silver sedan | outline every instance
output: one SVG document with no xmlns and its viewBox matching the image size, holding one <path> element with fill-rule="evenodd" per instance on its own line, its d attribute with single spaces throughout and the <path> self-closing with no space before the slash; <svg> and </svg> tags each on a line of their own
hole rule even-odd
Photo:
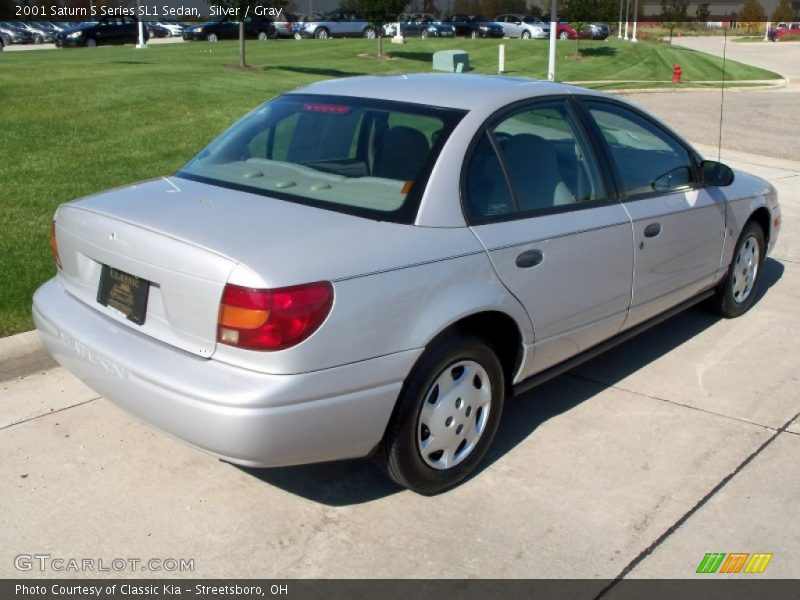
<svg viewBox="0 0 800 600">
<path fill-rule="evenodd" d="M 172 176 L 120 188 L 62 205 L 55 214 L 51 238 L 59 272 L 36 292 L 32 306 L 36 326 L 56 359 L 112 402 L 163 431 L 235 464 L 266 467 L 375 455 L 395 482 L 422 493 L 437 493 L 462 481 L 481 462 L 496 432 L 505 400 L 703 299 L 709 299 L 723 317 L 738 317 L 756 302 L 763 261 L 777 241 L 782 217 L 774 188 L 762 180 L 701 157 L 692 146 L 652 116 L 624 101 L 576 87 L 489 75 L 428 75 L 334 79 L 285 94 L 253 110 Z"/>
</svg>

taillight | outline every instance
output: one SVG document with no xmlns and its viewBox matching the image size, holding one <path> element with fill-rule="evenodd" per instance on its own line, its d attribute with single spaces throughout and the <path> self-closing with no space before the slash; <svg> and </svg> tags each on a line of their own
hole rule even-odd
<svg viewBox="0 0 800 600">
<path fill-rule="evenodd" d="M 51 221 L 50 236 L 50 242 L 56 265 L 60 269 L 62 267 L 59 254 L 57 241 L 55 227 L 55 220 Z"/>
<path fill-rule="evenodd" d="M 223 292 L 219 314 L 217 342 L 251 350 L 273 351 L 285 349 L 298 344 L 313 334 L 321 325 L 329 313 L 333 303 L 333 286 L 328 282 L 317 282 L 297 286 L 275 289 L 254 289 L 227 284 Z"/>
</svg>

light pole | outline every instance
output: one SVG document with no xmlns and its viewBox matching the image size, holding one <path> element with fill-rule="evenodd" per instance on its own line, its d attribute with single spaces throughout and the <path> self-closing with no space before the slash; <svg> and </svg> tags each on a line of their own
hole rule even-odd
<svg viewBox="0 0 800 600">
<path fill-rule="evenodd" d="M 637 42 L 637 34 L 638 12 L 638 0 L 634 0 L 633 29 L 631 42 Z"/>
<path fill-rule="evenodd" d="M 625 29 L 624 38 L 629 41 L 629 35 L 628 31 L 629 27 L 629 16 L 630 0 L 626 0 L 625 17 Z"/>
<path fill-rule="evenodd" d="M 622 39 L 622 31 L 623 9 L 623 0 L 620 0 L 619 5 L 619 12 L 618 35 L 618 39 Z"/>
<path fill-rule="evenodd" d="M 548 80 L 555 81 L 556 69 L 556 57 L 557 27 L 558 22 L 557 13 L 557 0 L 551 0 L 550 25 L 550 44 L 549 51 L 548 74 Z"/>
<path fill-rule="evenodd" d="M 138 43 L 136 44 L 136 48 L 141 49 L 146 49 L 147 47 L 144 35 L 144 25 L 141 19 L 141 11 L 140 4 L 139 0 L 136 1 L 137 11 L 138 33 Z"/>
</svg>

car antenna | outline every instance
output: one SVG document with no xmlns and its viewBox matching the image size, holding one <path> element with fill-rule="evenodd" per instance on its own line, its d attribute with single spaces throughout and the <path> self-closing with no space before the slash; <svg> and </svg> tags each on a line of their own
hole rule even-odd
<svg viewBox="0 0 800 600">
<path fill-rule="evenodd" d="M 721 162 L 721 154 L 722 134 L 723 120 L 724 98 L 725 93 L 726 71 L 727 34 L 727 27 L 723 26 L 724 38 L 723 51 L 722 74 L 721 96 L 719 128 L 718 147 L 718 162 Z"/>
</svg>

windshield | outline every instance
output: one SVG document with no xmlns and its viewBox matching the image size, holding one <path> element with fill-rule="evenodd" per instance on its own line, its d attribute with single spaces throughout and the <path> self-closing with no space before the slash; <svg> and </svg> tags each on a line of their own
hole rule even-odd
<svg viewBox="0 0 800 600">
<path fill-rule="evenodd" d="M 380 220 L 410 223 L 415 220 L 417 207 L 429 173 L 442 146 L 465 112 L 404 103 L 346 97 L 290 94 L 278 98 L 256 109 L 214 141 L 176 174 L 181 177 Z"/>
</svg>

